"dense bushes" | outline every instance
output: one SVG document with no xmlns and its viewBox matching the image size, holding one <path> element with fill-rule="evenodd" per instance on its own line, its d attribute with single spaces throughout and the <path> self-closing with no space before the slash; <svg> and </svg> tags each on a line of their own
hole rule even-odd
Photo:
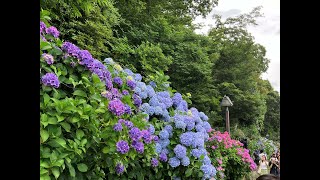
<svg viewBox="0 0 320 180">
<path fill-rule="evenodd" d="M 54 26 L 49 27 L 49 23 L 40 22 L 40 58 L 41 68 L 40 95 L 41 93 L 40 105 L 41 109 L 40 114 L 40 149 L 41 153 L 40 160 L 40 169 L 41 179 L 49 179 L 54 178 L 67 179 L 71 178 L 78 179 L 140 179 L 145 176 L 149 179 L 177 178 L 185 176 L 189 178 L 200 178 L 207 179 L 213 177 L 216 171 L 207 154 L 204 143 L 208 140 L 209 136 L 207 132 L 211 128 L 206 115 L 195 108 L 188 109 L 188 104 L 179 93 L 175 93 L 167 84 L 159 84 L 164 78 L 156 78 L 147 85 L 141 81 L 142 76 L 122 67 L 111 59 L 107 58 L 104 64 L 93 58 L 89 51 L 81 49 L 69 42 L 64 42 L 58 39 L 60 33 Z"/>
</svg>

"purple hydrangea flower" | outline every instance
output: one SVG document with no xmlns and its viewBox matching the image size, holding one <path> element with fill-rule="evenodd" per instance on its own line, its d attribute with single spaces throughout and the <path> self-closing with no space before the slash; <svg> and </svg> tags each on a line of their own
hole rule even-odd
<svg viewBox="0 0 320 180">
<path fill-rule="evenodd" d="M 122 86 L 123 83 L 121 78 L 119 77 L 115 77 L 113 80 L 113 82 L 120 86 Z"/>
<path fill-rule="evenodd" d="M 132 147 L 139 153 L 142 154 L 144 151 L 144 144 L 142 142 L 134 140 L 132 143 Z"/>
<path fill-rule="evenodd" d="M 119 123 L 123 124 L 127 121 L 123 119 L 119 119 L 118 122 Z"/>
<path fill-rule="evenodd" d="M 142 130 L 141 133 L 142 133 L 142 137 L 145 143 L 150 144 L 153 138 L 148 130 Z"/>
<path fill-rule="evenodd" d="M 74 57 L 78 57 L 78 52 L 80 51 L 79 47 L 78 47 L 75 45 L 69 42 L 64 42 L 62 46 L 62 50 L 63 50 Z"/>
<path fill-rule="evenodd" d="M 157 167 L 159 163 L 157 159 L 156 158 L 152 158 L 151 160 L 151 164 L 153 167 Z"/>
<path fill-rule="evenodd" d="M 130 129 L 134 126 L 132 122 L 130 121 L 125 121 L 124 124 Z"/>
<path fill-rule="evenodd" d="M 169 165 L 174 168 L 179 166 L 180 165 L 180 161 L 177 157 L 173 157 L 169 159 Z"/>
<path fill-rule="evenodd" d="M 121 131 L 122 129 L 123 128 L 121 123 L 116 123 L 113 127 L 114 130 L 117 131 Z"/>
<path fill-rule="evenodd" d="M 122 154 L 126 154 L 129 150 L 129 146 L 127 142 L 122 140 L 118 142 L 117 141 L 116 148 L 117 146 L 117 151 L 121 153 Z"/>
<path fill-rule="evenodd" d="M 142 100 L 138 95 L 134 94 L 133 96 L 134 104 L 135 105 L 138 107 L 141 106 L 142 102 Z"/>
<path fill-rule="evenodd" d="M 131 114 L 131 107 L 129 105 L 125 104 L 125 113 L 127 114 Z"/>
<path fill-rule="evenodd" d="M 46 86 L 50 86 L 56 88 L 58 88 L 60 85 L 60 83 L 57 76 L 53 73 L 46 73 L 41 79 L 43 84 Z"/>
<path fill-rule="evenodd" d="M 112 100 L 113 98 L 113 96 L 111 92 L 109 91 L 105 91 L 101 93 L 101 95 L 109 100 Z"/>
<path fill-rule="evenodd" d="M 54 60 L 53 56 L 51 54 L 43 53 L 42 56 L 47 63 L 48 64 L 50 65 L 53 64 Z"/>
<path fill-rule="evenodd" d="M 153 136 L 153 140 L 154 142 L 158 142 L 159 139 L 158 136 Z"/>
<path fill-rule="evenodd" d="M 46 32 L 46 24 L 44 22 L 40 21 L 40 33 L 42 33 Z"/>
<path fill-rule="evenodd" d="M 129 88 L 133 90 L 136 86 L 136 83 L 135 82 L 131 80 L 127 80 L 127 84 Z"/>
<path fill-rule="evenodd" d="M 142 138 L 142 134 L 139 128 L 135 127 L 134 126 L 131 130 L 130 128 L 129 135 L 132 140 L 133 140 L 137 141 L 141 139 Z"/>
<path fill-rule="evenodd" d="M 126 90 L 123 90 L 122 93 L 124 95 L 128 95 L 130 93 Z"/>
<path fill-rule="evenodd" d="M 108 108 L 114 115 L 119 116 L 123 115 L 125 112 L 125 107 L 123 103 L 119 100 L 117 99 L 113 99 L 115 100 L 111 100 L 109 103 Z"/>
<path fill-rule="evenodd" d="M 55 37 L 56 38 L 58 38 L 59 34 L 60 34 L 58 30 L 57 31 L 56 27 L 52 26 L 46 29 L 46 33 L 51 35 Z"/>
<path fill-rule="evenodd" d="M 116 173 L 120 175 L 121 174 L 124 172 L 124 166 L 118 163 L 115 168 L 116 169 Z"/>
<path fill-rule="evenodd" d="M 177 158 L 181 159 L 185 157 L 187 152 L 186 149 L 187 151 L 186 147 L 183 146 L 179 144 L 175 146 L 177 147 L 174 148 L 174 152 Z"/>
<path fill-rule="evenodd" d="M 163 152 L 161 153 L 160 153 L 159 157 L 160 161 L 165 162 L 169 159 L 167 159 L 167 154 Z"/>
</svg>

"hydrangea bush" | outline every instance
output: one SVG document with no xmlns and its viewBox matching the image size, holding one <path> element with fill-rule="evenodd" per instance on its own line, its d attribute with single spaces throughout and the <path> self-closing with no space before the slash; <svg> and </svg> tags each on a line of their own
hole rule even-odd
<svg viewBox="0 0 320 180">
<path fill-rule="evenodd" d="M 41 179 L 62 178 L 72 177 L 76 179 L 141 179 L 149 175 L 148 179 L 209 179 L 215 176 L 217 170 L 213 165 L 204 144 L 210 139 L 208 133 L 211 128 L 206 115 L 195 108 L 188 108 L 188 99 L 184 100 L 185 96 L 173 90 L 168 83 L 162 83 L 167 80 L 162 78 L 162 82 L 155 79 L 147 84 L 142 81 L 143 77 L 139 73 L 134 73 L 129 69 L 123 68 L 110 58 L 106 58 L 103 63 L 92 56 L 89 51 L 81 49 L 69 42 L 64 42 L 59 39 L 59 31 L 45 22 L 40 22 L 40 93 L 41 97 L 40 102 L 40 171 Z"/>
<path fill-rule="evenodd" d="M 77 179 L 116 179 L 122 176 L 124 179 L 142 177 L 142 171 L 147 167 L 156 165 L 157 154 L 155 150 L 154 132 L 150 132 L 150 124 L 146 119 L 146 115 L 139 111 L 133 90 L 132 80 L 126 78 L 126 74 L 111 66 L 107 66 L 91 56 L 90 52 L 80 49 L 72 43 L 59 40 L 59 30 L 40 21 L 40 93 L 41 97 L 40 102 L 40 171 L 41 179 L 50 179 L 70 177 Z"/>
<path fill-rule="evenodd" d="M 206 145 L 206 148 L 210 154 L 209 156 L 217 170 L 217 174 L 216 178 L 217 180 L 230 179 L 240 179 L 249 174 L 249 172 L 255 170 L 257 167 L 250 155 L 249 150 L 242 147 L 244 145 L 240 141 L 232 139 L 231 138 L 228 132 L 221 133 L 220 131 L 216 131 L 211 128 L 210 133 L 209 141 Z"/>
</svg>

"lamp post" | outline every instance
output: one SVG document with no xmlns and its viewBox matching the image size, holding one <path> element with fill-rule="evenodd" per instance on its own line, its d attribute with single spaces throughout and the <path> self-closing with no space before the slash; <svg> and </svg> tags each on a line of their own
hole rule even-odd
<svg viewBox="0 0 320 180">
<path fill-rule="evenodd" d="M 222 100 L 220 104 L 220 106 L 225 107 L 226 107 L 226 129 L 228 132 L 230 136 L 230 129 L 229 116 L 229 112 L 228 107 L 233 105 L 233 104 L 228 96 L 225 95 Z"/>
</svg>

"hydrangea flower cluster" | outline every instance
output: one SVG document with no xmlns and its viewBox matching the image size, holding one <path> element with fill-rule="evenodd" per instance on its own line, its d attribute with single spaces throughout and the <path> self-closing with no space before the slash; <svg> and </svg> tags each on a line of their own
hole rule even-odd
<svg viewBox="0 0 320 180">
<path fill-rule="evenodd" d="M 53 73 L 47 73 L 43 76 L 42 76 L 41 80 L 44 85 L 46 86 L 50 86 L 55 88 L 59 88 L 60 84 L 60 83 L 57 76 Z"/>
<path fill-rule="evenodd" d="M 210 136 L 208 139 L 210 143 L 207 146 L 208 149 L 214 153 L 217 153 L 223 151 L 225 154 L 226 150 L 231 150 L 227 152 L 233 153 L 234 151 L 238 152 L 234 155 L 239 157 L 244 165 L 248 167 L 251 171 L 256 170 L 257 166 L 251 157 L 249 153 L 249 150 L 242 147 L 243 145 L 240 141 L 232 139 L 228 133 L 228 132 L 221 133 L 220 131 L 213 131 L 215 130 L 211 129 L 208 131 L 210 132 Z M 222 167 L 225 166 L 223 162 L 223 158 L 216 158 L 212 160 L 214 160 L 216 165 L 218 165 L 217 169 L 219 177 L 222 178 L 224 177 L 224 173 L 225 169 Z"/>
<path fill-rule="evenodd" d="M 43 53 L 42 56 L 47 63 L 48 64 L 50 65 L 54 63 L 54 59 L 52 55 L 51 54 Z"/>
</svg>

